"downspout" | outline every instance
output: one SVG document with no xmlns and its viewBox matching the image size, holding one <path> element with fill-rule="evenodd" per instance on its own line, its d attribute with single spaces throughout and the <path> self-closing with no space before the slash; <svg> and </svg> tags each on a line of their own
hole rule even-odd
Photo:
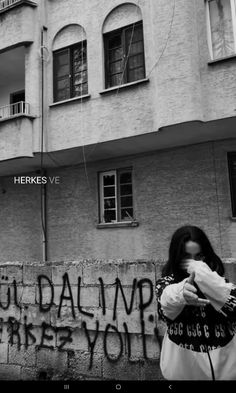
<svg viewBox="0 0 236 393">
<path fill-rule="evenodd" d="M 43 181 L 42 177 L 46 177 L 47 180 L 47 173 L 44 167 L 43 161 L 44 147 L 44 30 L 47 29 L 43 26 L 41 29 L 41 52 L 40 50 L 41 56 L 41 159 L 40 168 L 41 176 L 41 191 L 40 195 L 41 201 L 41 221 L 42 225 L 43 245 L 43 251 L 42 249 L 43 257 L 43 262 L 46 262 L 48 259 L 48 252 L 47 229 L 47 183 Z"/>
</svg>

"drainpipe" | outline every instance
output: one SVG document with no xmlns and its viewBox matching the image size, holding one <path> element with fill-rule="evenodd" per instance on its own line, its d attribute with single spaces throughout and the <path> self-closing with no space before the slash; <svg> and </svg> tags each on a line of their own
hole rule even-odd
<svg viewBox="0 0 236 393">
<path fill-rule="evenodd" d="M 41 52 L 40 50 L 41 56 L 41 161 L 40 165 L 41 169 L 41 177 L 45 176 L 47 179 L 47 173 L 44 167 L 43 161 L 44 147 L 44 31 L 47 29 L 43 26 L 41 29 Z M 41 191 L 40 195 L 41 201 L 41 222 L 42 226 L 43 244 L 43 262 L 46 262 L 48 259 L 48 252 L 47 229 L 47 184 L 41 183 Z"/>
<path fill-rule="evenodd" d="M 41 214 L 42 224 L 43 244 L 43 262 L 47 262 L 48 258 L 48 249 L 47 244 L 48 240 L 47 231 L 47 184 L 41 184 Z M 44 171 L 41 171 L 41 176 L 46 176 L 47 178 L 47 173 L 44 169 Z"/>
</svg>

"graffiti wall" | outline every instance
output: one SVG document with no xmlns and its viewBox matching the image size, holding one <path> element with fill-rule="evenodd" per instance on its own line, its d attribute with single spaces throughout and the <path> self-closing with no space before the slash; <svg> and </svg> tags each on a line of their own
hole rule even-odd
<svg viewBox="0 0 236 393">
<path fill-rule="evenodd" d="M 65 380 L 82 379 L 157 380 L 162 378 L 159 368 L 159 360 L 161 340 L 164 332 L 164 327 L 157 318 L 155 291 L 155 281 L 160 276 L 161 262 L 127 261 L 96 261 L 84 260 L 71 262 L 55 262 L 46 264 L 32 263 L 8 263 L 0 266 L 0 379 L 16 380 L 54 379 Z"/>
</svg>

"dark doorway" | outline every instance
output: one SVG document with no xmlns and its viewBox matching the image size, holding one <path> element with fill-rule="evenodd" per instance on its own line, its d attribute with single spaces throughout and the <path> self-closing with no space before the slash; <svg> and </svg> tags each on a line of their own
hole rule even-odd
<svg viewBox="0 0 236 393">
<path fill-rule="evenodd" d="M 21 90 L 10 94 L 10 104 L 14 104 L 12 105 L 11 106 L 11 110 L 10 114 L 13 115 L 24 113 L 25 113 L 25 90 Z"/>
</svg>

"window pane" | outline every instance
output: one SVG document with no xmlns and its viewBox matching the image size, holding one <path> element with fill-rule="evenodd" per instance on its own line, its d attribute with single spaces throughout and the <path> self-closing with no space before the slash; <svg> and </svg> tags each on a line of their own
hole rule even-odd
<svg viewBox="0 0 236 393">
<path fill-rule="evenodd" d="M 82 71 L 84 72 L 81 72 L 77 74 L 74 75 L 74 84 L 77 85 L 83 83 L 85 83 L 87 80 L 87 71 Z"/>
<path fill-rule="evenodd" d="M 116 61 L 122 59 L 123 55 L 123 51 L 122 47 L 119 48 L 110 50 L 109 53 L 109 62 L 114 61 Z"/>
<path fill-rule="evenodd" d="M 125 209 L 121 209 L 121 220 L 129 220 L 133 219 L 133 209 L 131 208 L 127 208 Z"/>
<path fill-rule="evenodd" d="M 104 220 L 105 222 L 109 222 L 116 221 L 116 210 L 105 210 L 104 213 Z"/>
<path fill-rule="evenodd" d="M 73 58 L 75 62 L 82 61 L 84 59 L 86 59 L 87 54 L 86 45 L 84 42 L 82 45 L 81 43 L 78 47 L 74 48 L 73 49 Z"/>
<path fill-rule="evenodd" d="M 121 197 L 121 208 L 126 207 L 132 207 L 133 203 L 133 199 L 131 195 L 130 197 Z"/>
<path fill-rule="evenodd" d="M 124 53 L 124 49 L 122 46 L 122 30 L 114 36 L 105 36 L 105 40 L 107 40 L 106 50 L 106 73 L 107 71 L 106 80 L 106 87 L 110 87 L 119 85 L 123 83 L 123 69 Z"/>
<path fill-rule="evenodd" d="M 82 83 L 84 84 L 75 85 L 74 88 L 74 97 L 80 96 L 88 94 L 88 84 L 86 83 Z"/>
<path fill-rule="evenodd" d="M 129 57 L 129 69 L 137 68 L 141 66 L 142 68 L 143 66 L 143 54 L 139 54 L 141 55 L 137 55 L 135 56 Z"/>
<path fill-rule="evenodd" d="M 109 49 L 113 49 L 121 46 L 121 34 L 117 34 L 116 36 L 110 38 L 108 43 Z"/>
<path fill-rule="evenodd" d="M 107 209 L 113 208 L 117 207 L 115 205 L 115 198 L 108 198 L 110 199 L 105 199 L 104 202 L 104 210 Z"/>
<path fill-rule="evenodd" d="M 132 179 L 131 172 L 124 172 L 126 173 L 121 173 L 120 176 L 120 184 L 123 183 L 131 183 L 132 181 Z"/>
<path fill-rule="evenodd" d="M 142 67 L 140 68 L 138 68 L 133 70 L 129 70 L 129 77 L 128 81 L 130 82 L 142 79 L 145 77 L 144 68 Z"/>
<path fill-rule="evenodd" d="M 69 80 L 70 72 L 69 50 L 70 49 L 66 49 L 64 50 L 53 54 L 54 64 L 54 98 L 57 101 L 64 100 L 70 98 L 70 78 Z"/>
<path fill-rule="evenodd" d="M 132 195 L 132 184 L 128 185 L 121 185 L 120 188 L 120 193 L 122 196 L 127 195 Z"/>
<path fill-rule="evenodd" d="M 135 55 L 138 54 L 143 53 L 143 42 L 138 42 L 131 45 L 131 46 L 127 48 L 127 54 L 128 52 L 131 57 L 131 55 Z"/>
<path fill-rule="evenodd" d="M 104 197 L 116 196 L 115 195 L 115 187 L 111 186 L 113 187 L 104 187 Z"/>
<path fill-rule="evenodd" d="M 70 83 L 70 82 L 69 78 L 65 79 L 62 79 L 57 81 L 57 89 L 60 90 L 65 89 L 69 89 Z"/>
<path fill-rule="evenodd" d="M 88 70 L 87 69 L 87 65 L 86 61 L 82 62 L 76 63 L 74 65 L 74 73 L 78 73 L 84 71 Z"/>
<path fill-rule="evenodd" d="M 58 67 L 56 73 L 57 77 L 60 77 L 58 78 L 69 75 L 69 64 L 68 64 L 66 65 L 65 65 Z"/>
<path fill-rule="evenodd" d="M 70 98 L 70 90 L 68 89 L 64 89 L 66 90 L 58 90 L 57 92 L 56 101 L 60 101 L 65 100 Z"/>
<path fill-rule="evenodd" d="M 121 73 L 123 70 L 123 61 L 118 61 L 111 63 L 109 68 L 110 74 L 112 74 Z"/>
<path fill-rule="evenodd" d="M 55 53 L 55 60 L 58 66 L 68 65 L 69 63 L 69 50 L 67 49 L 64 51 L 62 51 L 58 53 Z"/>
<path fill-rule="evenodd" d="M 55 88 L 55 97 L 56 101 L 65 100 L 70 98 L 70 79 L 68 78 L 66 79 L 62 79 L 57 81 Z"/>
<path fill-rule="evenodd" d="M 113 175 L 107 175 L 103 176 L 103 182 L 104 186 L 110 185 L 114 185 L 115 183 L 115 175 L 111 174 Z"/>
<path fill-rule="evenodd" d="M 73 87 L 73 97 L 78 96 L 84 95 L 88 93 L 87 74 L 87 56 L 86 43 L 84 42 L 77 46 L 72 49 L 73 65 L 72 63 L 73 71 L 73 77 L 72 81 Z"/>
<path fill-rule="evenodd" d="M 232 20 L 231 7 L 230 0 L 214 0 L 209 2 L 209 7 L 211 30 L 212 42 L 212 46 L 213 54 L 214 58 L 219 58 L 231 55 L 234 53 L 234 44 L 233 29 Z"/>
<path fill-rule="evenodd" d="M 132 42 L 141 41 L 143 40 L 143 29 L 142 25 L 136 26 L 134 24 L 134 28 L 133 26 L 126 30 L 126 41 L 130 42 L 130 41 L 132 37 Z"/>
<path fill-rule="evenodd" d="M 118 73 L 120 74 L 117 74 L 113 76 L 110 77 L 110 86 L 116 86 L 120 85 L 124 83 L 124 75 L 122 73 Z"/>
</svg>

